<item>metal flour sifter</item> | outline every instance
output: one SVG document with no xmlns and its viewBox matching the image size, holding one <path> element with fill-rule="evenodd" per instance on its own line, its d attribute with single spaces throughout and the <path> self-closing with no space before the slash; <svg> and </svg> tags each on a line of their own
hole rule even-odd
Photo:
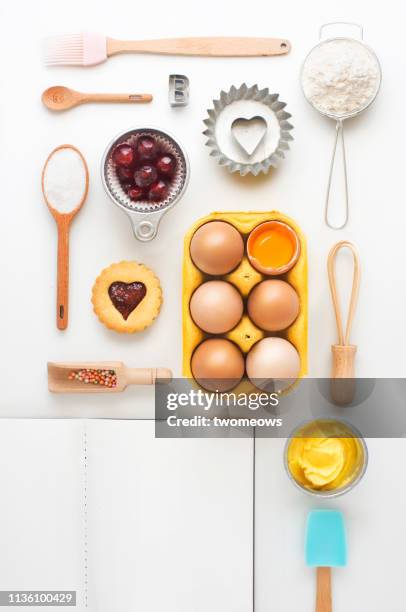
<svg viewBox="0 0 406 612">
<path fill-rule="evenodd" d="M 379 61 L 374 51 L 363 42 L 363 27 L 357 24 L 346 22 L 333 22 L 322 25 L 319 32 L 319 42 L 308 54 L 303 64 L 300 77 L 303 93 L 307 100 L 319 113 L 336 121 L 336 131 L 327 187 L 325 206 L 325 223 L 332 229 L 342 229 L 347 225 L 349 214 L 349 195 L 346 153 L 344 137 L 344 121 L 358 115 L 372 104 L 379 92 L 382 75 Z M 345 195 L 345 206 L 344 221 L 338 225 L 333 225 L 330 220 L 330 196 L 337 149 L 340 141 L 342 151 Z M 359 29 L 359 38 L 346 37 L 322 38 L 325 28 L 338 25 L 351 26 Z"/>
</svg>

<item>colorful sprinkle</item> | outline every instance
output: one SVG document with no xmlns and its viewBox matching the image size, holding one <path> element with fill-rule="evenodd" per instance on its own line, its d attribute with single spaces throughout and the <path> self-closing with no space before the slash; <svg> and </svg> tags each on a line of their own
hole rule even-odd
<svg viewBox="0 0 406 612">
<path fill-rule="evenodd" d="M 79 370 L 74 370 L 69 373 L 68 379 L 72 381 L 75 380 L 82 383 L 87 384 L 99 385 L 104 387 L 113 388 L 117 386 L 117 376 L 115 370 L 99 369 L 81 369 Z"/>
</svg>

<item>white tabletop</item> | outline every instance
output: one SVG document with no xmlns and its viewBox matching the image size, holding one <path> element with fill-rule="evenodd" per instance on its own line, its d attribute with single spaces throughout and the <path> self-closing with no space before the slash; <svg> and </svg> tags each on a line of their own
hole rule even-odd
<svg viewBox="0 0 406 612">
<path fill-rule="evenodd" d="M 404 607 L 404 560 L 399 545 L 406 537 L 403 517 L 406 510 L 402 470 L 405 440 L 368 440 L 369 464 L 364 478 L 355 489 L 346 495 L 330 501 L 319 501 L 288 484 L 281 460 L 285 440 L 257 440 L 257 538 L 256 542 L 257 564 L 257 612 L 269 610 L 292 612 L 299 609 L 308 612 L 314 610 L 316 575 L 315 569 L 304 566 L 305 529 L 307 513 L 314 509 L 335 509 L 343 512 L 347 532 L 348 562 L 347 567 L 332 569 L 333 600 L 335 612 L 356 612 L 363 610 L 378 612 L 387 606 L 392 612 L 401 612 Z"/>
<path fill-rule="evenodd" d="M 255 9 L 242 2 L 207 2 L 197 8 L 185 0 L 147 3 L 124 0 L 113 10 L 109 4 L 73 0 L 63 8 L 50 0 L 40 0 L 23 7 L 13 2 L 2 9 L 1 22 L 10 24 L 1 34 L 4 49 L 1 142 L 3 230 L 1 244 L 3 297 L 0 321 L 2 344 L 2 388 L 1 413 L 5 416 L 90 416 L 145 417 L 153 413 L 152 389 L 135 388 L 114 397 L 56 397 L 47 392 L 46 361 L 121 360 L 133 367 L 171 366 L 176 376 L 181 374 L 181 282 L 183 234 L 195 220 L 214 210 L 279 210 L 295 218 L 307 235 L 310 265 L 309 284 L 309 338 L 310 376 L 329 376 L 331 344 L 337 340 L 326 272 L 326 257 L 331 246 L 340 239 L 350 239 L 358 246 L 362 267 L 362 284 L 352 339 L 359 347 L 357 370 L 359 376 L 404 376 L 403 348 L 405 287 L 403 282 L 404 182 L 402 125 L 405 85 L 402 59 L 405 49 L 400 4 L 390 0 L 384 13 L 367 1 L 342 1 L 340 13 L 324 2 L 257 3 Z M 334 123 L 318 115 L 303 98 L 299 83 L 299 69 L 306 54 L 317 41 L 319 25 L 337 16 L 363 23 L 366 40 L 376 52 L 383 66 L 383 87 L 373 107 L 346 125 L 351 205 L 351 218 L 347 229 L 336 233 L 324 225 L 323 208 L 329 161 L 334 135 Z M 128 219 L 107 197 L 100 181 L 100 161 L 106 145 L 115 134 L 131 126 L 157 126 L 174 134 L 186 148 L 191 161 L 191 180 L 185 197 L 162 221 L 158 237 L 148 245 L 135 241 Z M 280 168 L 261 178 L 231 176 L 209 156 L 202 133 L 205 113 L 221 90 L 245 82 L 278 92 L 292 115 L 294 142 Z M 97 67 L 48 69 L 41 64 L 40 43 L 42 36 L 62 31 L 71 32 L 87 29 L 126 39 L 184 35 L 271 35 L 290 38 L 293 51 L 286 57 L 250 59 L 214 59 L 146 56 L 118 56 Z M 68 142 L 78 146 L 87 159 L 91 180 L 88 201 L 71 229 L 70 325 L 66 332 L 57 331 L 55 322 L 56 228 L 41 195 L 40 174 L 45 158 L 55 146 Z M 159 319 L 146 332 L 131 336 L 119 335 L 103 327 L 93 313 L 90 301 L 92 283 L 103 268 L 121 260 L 137 260 L 151 267 L 161 279 L 165 300 Z M 115 105 L 85 106 L 60 114 L 48 112 L 39 101 L 43 88 L 59 83 L 84 91 L 150 92 L 155 96 L 152 105 Z M 175 71 L 190 77 L 191 99 L 187 108 L 171 109 L 167 100 L 167 76 Z M 350 281 L 350 258 L 342 257 L 339 276 Z"/>
<path fill-rule="evenodd" d="M 54 396 L 47 392 L 46 361 L 121 360 L 133 367 L 171 366 L 176 376 L 181 374 L 181 274 L 183 234 L 195 220 L 214 210 L 279 210 L 293 217 L 307 234 L 309 255 L 309 355 L 311 376 L 329 376 L 331 344 L 337 341 L 326 272 L 327 252 L 336 241 L 346 238 L 358 245 L 362 267 L 362 282 L 352 341 L 359 346 L 357 374 L 370 377 L 403 377 L 405 372 L 403 333 L 406 292 L 403 273 L 405 221 L 403 123 L 406 87 L 404 68 L 405 44 L 403 3 L 388 0 L 384 6 L 364 0 L 341 0 L 340 7 L 324 0 L 256 3 L 173 0 L 104 2 L 72 0 L 68 3 L 40 0 L 28 3 L 9 2 L 0 9 L 2 28 L 2 73 L 0 165 L 2 169 L 2 296 L 0 321 L 2 390 L 0 416 L 145 418 L 154 414 L 152 389 L 134 388 L 114 397 Z M 372 108 L 346 125 L 352 218 L 346 231 L 332 232 L 323 223 L 323 203 L 334 130 L 333 122 L 321 117 L 304 101 L 299 84 L 299 69 L 306 54 L 317 41 L 319 25 L 337 18 L 363 23 L 366 40 L 378 54 L 383 70 L 382 90 Z M 403 611 L 401 541 L 405 509 L 402 495 L 403 441 L 370 441 L 370 466 L 364 482 L 350 495 L 333 506 L 345 509 L 351 535 L 350 567 L 336 575 L 336 610 L 380 612 L 385 605 L 393 612 Z M 131 127 L 153 125 L 172 132 L 188 151 L 192 169 L 189 189 L 180 204 L 163 219 L 157 240 L 145 245 L 135 241 L 128 220 L 108 199 L 100 181 L 100 162 L 105 146 L 116 133 Z M 288 483 L 281 464 L 282 440 L 258 441 L 258 610 L 312 610 L 313 576 L 304 568 L 301 541 L 306 511 L 315 506 Z M 295 126 L 293 147 L 279 169 L 262 178 L 231 176 L 210 158 L 202 135 L 204 114 L 221 90 L 245 81 L 281 94 Z M 121 56 L 92 69 L 45 69 L 40 60 L 40 38 L 57 31 L 75 32 L 86 29 L 122 38 L 221 35 L 281 36 L 293 41 L 290 56 L 266 59 L 219 59 Z M 71 231 L 71 300 L 69 329 L 61 334 L 55 325 L 56 227 L 41 198 L 40 175 L 45 158 L 55 146 L 68 142 L 79 147 L 87 159 L 91 176 L 89 199 Z M 90 299 L 93 282 L 104 267 L 124 259 L 144 262 L 160 276 L 165 302 L 159 318 L 147 332 L 133 336 L 122 336 L 103 328 L 92 311 Z M 154 103 L 142 106 L 84 106 L 64 114 L 51 114 L 41 105 L 40 96 L 44 88 L 59 83 L 84 91 L 152 92 Z M 183 109 L 170 109 L 167 100 L 168 74 L 176 72 L 190 76 L 191 104 Z M 345 257 L 340 269 L 347 272 Z"/>
</svg>

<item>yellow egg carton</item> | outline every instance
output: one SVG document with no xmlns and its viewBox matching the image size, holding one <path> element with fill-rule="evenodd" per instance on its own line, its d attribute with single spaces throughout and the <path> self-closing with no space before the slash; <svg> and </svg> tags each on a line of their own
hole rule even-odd
<svg viewBox="0 0 406 612">
<path fill-rule="evenodd" d="M 274 333 L 263 331 L 253 323 L 246 312 L 245 304 L 243 317 L 237 326 L 229 332 L 215 336 L 229 339 L 239 347 L 245 356 L 258 341 L 267 336 L 278 336 L 284 338 L 293 344 L 299 353 L 301 365 L 299 377 L 307 375 L 308 361 L 308 343 L 307 339 L 308 317 L 308 293 L 306 240 L 300 228 L 293 220 L 277 211 L 269 212 L 215 212 L 198 220 L 187 232 L 184 242 L 183 277 L 183 375 L 188 378 L 193 378 L 191 367 L 191 359 L 194 351 L 203 340 L 213 336 L 202 331 L 194 322 L 191 316 L 189 305 L 193 293 L 203 282 L 214 278 L 201 272 L 194 264 L 190 255 L 190 244 L 193 236 L 199 227 L 211 221 L 225 221 L 234 226 L 242 235 L 245 245 L 244 256 L 238 267 L 230 273 L 219 278 L 230 282 L 239 290 L 245 302 L 253 287 L 263 280 L 271 278 L 277 278 L 285 280 L 295 289 L 299 297 L 300 307 L 299 315 L 290 327 L 280 332 Z M 254 268 L 249 261 L 246 252 L 246 241 L 251 231 L 261 223 L 273 220 L 282 221 L 291 227 L 296 233 L 300 242 L 300 255 L 294 267 L 285 274 L 275 277 L 263 275 Z"/>
</svg>

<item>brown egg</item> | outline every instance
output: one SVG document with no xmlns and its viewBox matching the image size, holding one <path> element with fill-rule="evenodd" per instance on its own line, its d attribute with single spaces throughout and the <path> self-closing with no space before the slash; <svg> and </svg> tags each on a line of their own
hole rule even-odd
<svg viewBox="0 0 406 612">
<path fill-rule="evenodd" d="M 227 332 L 236 326 L 242 317 L 243 309 L 243 303 L 241 295 L 233 285 L 227 282 L 218 280 L 206 282 L 199 286 L 193 294 L 190 303 L 190 309 L 191 315 L 195 323 L 203 330 L 209 333 L 215 334 L 219 334 Z"/>
<path fill-rule="evenodd" d="M 220 221 L 212 221 L 201 226 L 194 234 L 190 246 L 190 255 L 195 265 L 204 273 L 215 276 L 229 273 L 239 264 L 243 256 L 244 250 L 244 245 L 242 237 L 235 227 L 226 222 Z"/>
<path fill-rule="evenodd" d="M 284 281 L 273 279 L 261 282 L 251 291 L 248 301 L 248 312 L 250 317 L 255 324 L 262 329 L 269 331 L 278 331 L 283 330 L 290 326 L 298 316 L 300 307 L 298 295 L 291 285 Z"/>
<path fill-rule="evenodd" d="M 219 338 L 212 338 L 201 343 L 192 355 L 191 366 L 193 376 L 200 385 L 207 390 L 224 392 L 229 390 L 236 386 L 241 379 L 244 373 L 244 359 L 242 354 L 238 347 L 227 339 Z"/>
<path fill-rule="evenodd" d="M 295 347 L 285 339 L 277 337 L 267 337 L 256 343 L 247 355 L 246 364 L 247 374 L 250 380 L 258 387 L 263 388 L 267 388 L 272 381 L 278 381 L 279 384 L 278 389 L 282 389 L 290 385 L 299 376 L 300 368 L 300 357 Z"/>
</svg>

